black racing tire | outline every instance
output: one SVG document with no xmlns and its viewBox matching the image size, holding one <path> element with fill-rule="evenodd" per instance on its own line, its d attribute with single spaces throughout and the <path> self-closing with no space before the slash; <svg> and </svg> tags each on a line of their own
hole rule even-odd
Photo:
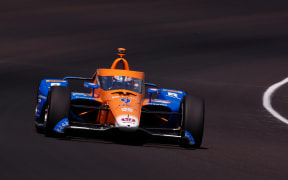
<svg viewBox="0 0 288 180">
<path fill-rule="evenodd" d="M 65 118 L 68 118 L 69 114 L 71 101 L 70 97 L 71 97 L 70 91 L 68 87 L 60 86 L 52 86 L 49 91 L 48 96 L 48 102 L 46 108 L 45 107 L 44 124 L 45 134 L 48 136 L 57 134 L 55 133 L 53 129 L 58 122 Z"/>
<path fill-rule="evenodd" d="M 182 105 L 182 119 L 181 136 L 180 146 L 188 148 L 199 148 L 201 145 L 203 136 L 204 126 L 205 110 L 205 106 L 204 99 L 201 97 L 193 96 L 187 93 L 187 95 L 183 98 Z M 185 135 L 185 131 L 188 131 L 192 136 L 195 142 L 195 144 L 190 144 L 188 139 Z"/>
</svg>

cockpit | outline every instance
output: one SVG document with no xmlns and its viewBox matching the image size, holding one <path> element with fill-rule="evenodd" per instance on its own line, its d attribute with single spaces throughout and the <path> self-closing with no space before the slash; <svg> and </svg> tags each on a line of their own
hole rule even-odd
<svg viewBox="0 0 288 180">
<path fill-rule="evenodd" d="M 107 91 L 110 90 L 128 90 L 133 91 L 140 94 L 142 93 L 143 85 L 143 81 L 144 80 L 131 77 L 125 76 L 98 76 L 98 82 L 100 82 L 100 88 Z"/>
</svg>

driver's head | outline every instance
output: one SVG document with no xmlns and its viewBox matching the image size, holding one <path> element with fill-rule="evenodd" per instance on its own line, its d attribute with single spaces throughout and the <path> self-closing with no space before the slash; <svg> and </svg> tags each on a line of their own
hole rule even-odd
<svg viewBox="0 0 288 180">
<path fill-rule="evenodd" d="M 113 84 L 114 88 L 118 88 L 122 87 L 123 81 L 123 77 L 121 76 L 114 76 L 113 79 Z"/>
<path fill-rule="evenodd" d="M 133 81 L 131 77 L 124 77 L 124 80 L 125 88 L 131 89 L 133 85 Z"/>
<path fill-rule="evenodd" d="M 124 84 L 125 88 L 132 88 L 133 83 L 133 79 L 131 77 L 121 76 L 114 76 L 113 79 L 113 85 L 115 86 L 122 87 Z"/>
</svg>

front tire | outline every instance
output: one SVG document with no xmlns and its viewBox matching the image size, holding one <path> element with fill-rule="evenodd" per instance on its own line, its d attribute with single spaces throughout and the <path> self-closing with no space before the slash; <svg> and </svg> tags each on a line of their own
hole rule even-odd
<svg viewBox="0 0 288 180">
<path fill-rule="evenodd" d="M 51 135 L 55 134 L 54 127 L 62 120 L 66 118 L 68 119 L 70 108 L 71 96 L 70 91 L 68 87 L 60 86 L 52 86 L 49 91 L 48 98 L 48 102 L 45 111 L 44 120 L 44 124 L 45 134 L 47 135 Z"/>
<path fill-rule="evenodd" d="M 199 97 L 193 96 L 187 93 L 187 95 L 183 98 L 182 105 L 182 121 L 181 140 L 180 145 L 183 147 L 189 147 L 198 148 L 201 146 L 204 128 L 204 124 L 205 104 L 203 98 Z"/>
</svg>

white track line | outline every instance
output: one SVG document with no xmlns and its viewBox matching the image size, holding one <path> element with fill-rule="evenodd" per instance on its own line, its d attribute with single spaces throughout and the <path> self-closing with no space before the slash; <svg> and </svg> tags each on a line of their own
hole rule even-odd
<svg viewBox="0 0 288 180">
<path fill-rule="evenodd" d="M 286 124 L 288 124 L 288 120 L 277 112 L 278 111 L 274 110 L 271 104 L 271 99 L 276 90 L 278 89 L 285 84 L 288 83 L 288 78 L 286 78 L 279 82 L 274 84 L 268 88 L 265 92 L 263 96 L 263 105 L 267 111 L 271 113 L 274 117 Z"/>
</svg>

